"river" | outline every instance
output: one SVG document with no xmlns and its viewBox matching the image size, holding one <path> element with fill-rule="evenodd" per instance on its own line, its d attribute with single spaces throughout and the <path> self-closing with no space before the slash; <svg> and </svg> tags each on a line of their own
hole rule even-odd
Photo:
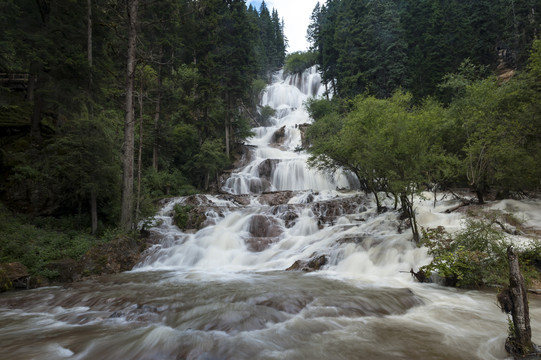
<svg viewBox="0 0 541 360">
<path fill-rule="evenodd" d="M 323 91 L 317 71 L 310 69 L 301 76 L 285 77 L 279 72 L 262 97 L 262 104 L 278 110 L 268 126 L 254 129 L 256 135 L 248 141 L 253 150 L 222 187 L 226 194 L 197 196 L 167 200 L 158 216 L 160 224 L 151 231 L 161 241 L 145 253 L 144 260 L 131 271 L 66 285 L 0 294 L 0 359 L 394 359 L 506 359 L 504 344 L 507 335 L 507 317 L 497 308 L 495 291 L 468 291 L 415 282 L 408 271 L 431 261 L 426 249 L 413 245 L 409 229 L 402 229 L 396 212 L 377 213 L 371 197 L 355 190 L 356 183 L 346 172 L 333 175 L 320 173 L 306 166 L 307 154 L 299 149 L 302 137 L 301 126 L 310 121 L 302 103 L 310 97 L 322 95 Z M 457 204 L 449 197 L 438 201 L 434 208 L 429 193 L 415 203 L 422 226 L 444 225 L 450 232 L 460 228 L 462 219 L 459 213 L 445 214 L 444 210 Z M 182 232 L 172 224 L 171 213 L 174 204 L 198 203 L 207 209 L 204 229 Z M 494 203 L 490 206 L 522 210 L 533 225 L 541 223 L 539 202 L 507 202 Z M 533 341 L 541 344 L 541 299 L 532 295 L 530 301 Z M 324 255 L 326 262 L 319 272 L 285 271 L 296 261 L 306 261 Z"/>
</svg>

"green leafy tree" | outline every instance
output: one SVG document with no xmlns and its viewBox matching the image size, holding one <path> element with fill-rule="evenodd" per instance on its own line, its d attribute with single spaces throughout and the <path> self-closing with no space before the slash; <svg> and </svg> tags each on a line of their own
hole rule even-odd
<svg viewBox="0 0 541 360">
<path fill-rule="evenodd" d="M 484 203 L 484 196 L 490 188 L 495 187 L 504 194 L 534 187 L 539 178 L 539 174 L 535 165 L 537 153 L 531 151 L 537 148 L 537 141 L 533 140 L 537 132 L 535 124 L 538 124 L 538 117 L 530 112 L 533 106 L 531 94 L 524 81 L 514 81 L 501 84 L 494 77 L 485 80 L 476 82 L 469 86 L 465 96 L 453 103 L 452 110 L 463 125 L 466 133 L 466 138 L 463 150 L 465 155 L 463 161 L 464 171 L 467 176 L 469 184 L 477 194 L 480 203 Z"/>
</svg>

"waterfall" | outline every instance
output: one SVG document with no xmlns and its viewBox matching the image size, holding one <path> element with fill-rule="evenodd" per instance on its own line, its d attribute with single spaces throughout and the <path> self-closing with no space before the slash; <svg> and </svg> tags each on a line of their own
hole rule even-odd
<svg viewBox="0 0 541 360">
<path fill-rule="evenodd" d="M 253 151 L 248 164 L 234 172 L 219 195 L 202 194 L 165 200 L 156 218 L 158 225 L 150 230 L 154 245 L 145 252 L 140 263 L 130 272 L 59 286 L 0 294 L 0 357 L 16 360 L 33 359 L 416 359 L 504 359 L 508 356 L 504 347 L 508 325 L 506 317 L 496 305 L 494 291 L 463 291 L 415 282 L 408 271 L 431 261 L 426 249 L 415 245 L 396 212 L 377 213 L 373 197 L 358 191 L 349 173 L 326 174 L 306 167 L 308 153 L 296 150 L 301 144 L 301 125 L 311 123 L 303 103 L 309 98 L 323 95 L 321 81 L 315 67 L 303 73 L 285 77 L 279 71 L 262 96 L 262 106 L 271 106 L 277 110 L 271 126 L 254 129 L 255 136 L 248 141 Z M 449 231 L 460 229 L 464 220 L 462 214 L 444 212 L 458 204 L 455 199 L 438 200 L 435 208 L 431 192 L 414 200 L 420 225 L 427 227 L 444 226 Z M 494 210 L 511 210 L 529 226 L 538 228 L 541 221 L 541 201 L 503 201 L 492 204 Z M 541 344 L 541 298 L 530 297 L 533 341 Z M 176 205 L 188 205 L 197 221 L 193 221 L 190 229 L 179 229 L 172 220 Z M 394 199 L 383 199 L 385 207 L 392 208 Z"/>
<path fill-rule="evenodd" d="M 251 163 L 234 172 L 221 189 L 232 194 L 254 194 L 270 191 L 297 190 L 310 190 L 317 191 L 341 188 L 351 189 L 357 186 L 356 181 L 342 172 L 334 174 L 329 174 L 309 168 L 306 164 L 308 156 L 304 150 L 299 152 L 302 145 L 300 125 L 312 123 L 304 104 L 309 98 L 321 98 L 325 92 L 321 82 L 321 78 L 315 66 L 306 70 L 301 74 L 293 74 L 284 77 L 283 71 L 278 72 L 273 78 L 273 83 L 266 88 L 262 95 L 261 106 L 270 106 L 276 111 L 276 115 L 269 120 L 273 126 L 254 128 L 255 137 L 248 139 L 248 144 L 257 147 Z M 261 163 L 272 160 L 272 167 L 267 174 L 262 174 L 260 167 Z M 275 135 L 278 131 L 283 131 L 278 142 Z"/>
<path fill-rule="evenodd" d="M 379 281 L 382 275 L 388 275 L 389 281 L 412 282 L 409 276 L 397 276 L 400 272 L 415 268 L 430 261 L 425 248 L 418 247 L 410 241 L 410 232 L 397 233 L 398 222 L 396 213 L 377 214 L 368 197 L 355 190 L 355 179 L 344 172 L 326 173 L 307 167 L 307 151 L 295 151 L 301 144 L 300 125 L 312 122 L 304 106 L 306 99 L 323 96 L 323 88 L 319 74 L 314 66 L 301 74 L 283 76 L 282 72 L 276 73 L 273 83 L 266 88 L 262 96 L 261 106 L 271 106 L 278 110 L 271 122 L 273 126 L 254 128 L 255 136 L 248 141 L 253 151 L 249 164 L 234 172 L 224 185 L 223 190 L 231 195 L 212 196 L 208 195 L 176 199 L 172 203 L 189 203 L 204 204 L 206 218 L 212 217 L 211 225 L 192 233 L 181 234 L 170 221 L 171 203 L 161 211 L 163 224 L 158 231 L 179 239 L 155 246 L 138 266 L 138 270 L 175 269 L 197 269 L 203 271 L 257 271 L 284 270 L 297 261 L 309 260 L 315 256 L 324 256 L 327 261 L 326 269 L 343 273 L 362 274 L 366 281 Z M 250 201 L 241 206 L 234 200 L 239 196 L 247 196 Z"/>
</svg>

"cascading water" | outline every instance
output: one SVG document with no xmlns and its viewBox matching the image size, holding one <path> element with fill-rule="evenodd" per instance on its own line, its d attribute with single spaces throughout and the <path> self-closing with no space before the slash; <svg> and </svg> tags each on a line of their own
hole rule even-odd
<svg viewBox="0 0 541 360">
<path fill-rule="evenodd" d="M 504 359 L 508 322 L 495 303 L 495 293 L 450 289 L 439 286 L 415 283 L 408 272 L 430 261 L 425 249 L 414 246 L 408 231 L 401 231 L 396 212 L 377 214 L 372 200 L 360 192 L 335 190 L 356 187 L 346 174 L 332 176 L 314 171 L 306 166 L 306 153 L 295 151 L 301 144 L 301 125 L 310 122 L 302 103 L 310 96 L 321 96 L 322 88 L 316 71 L 311 69 L 303 74 L 284 78 L 280 72 L 263 95 L 262 103 L 278 110 L 271 126 L 255 128 L 250 144 L 254 151 L 248 164 L 231 175 L 222 188 L 229 194 L 192 196 L 168 201 L 158 215 L 161 225 L 151 230 L 159 243 L 147 251 L 144 260 L 131 272 L 73 284 L 67 287 L 52 287 L 0 295 L 0 358 L 5 359 L 429 359 Z M 417 200 L 418 220 L 422 226 L 444 226 L 451 231 L 460 227 L 461 215 L 442 212 L 455 204 L 452 200 L 442 201 L 433 209 L 429 193 L 426 198 Z M 181 231 L 173 224 L 171 214 L 175 204 L 197 205 L 200 217 L 200 231 Z M 524 219 L 539 227 L 541 203 L 496 203 L 494 207 L 509 206 L 522 211 Z M 541 343 L 541 300 L 530 297 L 533 342 Z M 284 271 L 290 267 L 300 269 L 314 267 L 322 266 L 318 272 Z"/>
<path fill-rule="evenodd" d="M 303 103 L 310 98 L 322 96 L 324 91 L 319 74 L 314 67 L 301 74 L 290 75 L 283 80 L 283 73 L 279 72 L 275 75 L 273 84 L 267 87 L 262 96 L 261 106 L 271 106 L 276 111 L 276 115 L 270 121 L 273 125 L 265 127 L 259 127 L 254 129 L 256 136 L 249 141 L 250 145 L 257 146 L 252 161 L 245 167 L 234 173 L 226 182 L 223 189 L 233 194 L 260 193 L 264 191 L 297 190 L 334 190 L 338 187 L 343 188 L 350 188 L 355 187 L 355 180 L 343 173 L 331 175 L 309 168 L 306 164 L 307 153 L 297 151 L 301 146 L 301 126 L 311 121 Z"/>
</svg>

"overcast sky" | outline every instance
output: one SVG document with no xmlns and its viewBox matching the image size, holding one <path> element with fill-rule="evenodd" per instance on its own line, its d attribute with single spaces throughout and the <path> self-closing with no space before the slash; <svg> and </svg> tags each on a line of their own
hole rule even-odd
<svg viewBox="0 0 541 360">
<path fill-rule="evenodd" d="M 289 43 L 288 52 L 303 51 L 307 50 L 309 45 L 306 39 L 306 33 L 312 11 L 319 0 L 265 0 L 270 12 L 274 7 L 278 12 L 279 16 L 284 20 L 285 26 L 285 35 L 287 38 Z M 247 5 L 251 4 L 259 10 L 261 0 L 248 0 Z"/>
</svg>

